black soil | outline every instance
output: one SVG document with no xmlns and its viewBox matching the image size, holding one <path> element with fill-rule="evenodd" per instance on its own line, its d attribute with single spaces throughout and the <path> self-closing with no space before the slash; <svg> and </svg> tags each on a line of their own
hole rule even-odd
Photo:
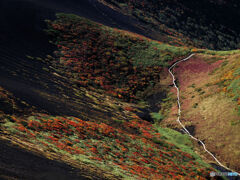
<svg viewBox="0 0 240 180">
<path fill-rule="evenodd" d="M 80 175 L 78 174 L 85 174 L 85 172 L 81 172 L 78 170 L 68 165 L 52 160 L 50 160 L 40 156 L 14 146 L 0 139 L 0 179 L 3 180 L 13 179 L 36 180 L 71 180 L 81 180 L 79 179 L 85 180 L 90 179 Z"/>
</svg>

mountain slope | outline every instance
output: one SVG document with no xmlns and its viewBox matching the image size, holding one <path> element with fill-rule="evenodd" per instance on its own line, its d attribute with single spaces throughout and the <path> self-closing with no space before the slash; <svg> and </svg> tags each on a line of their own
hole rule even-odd
<svg viewBox="0 0 240 180">
<path fill-rule="evenodd" d="M 100 0 L 104 3 L 115 9 L 136 19 L 142 23 L 141 26 L 147 31 L 150 29 L 155 32 L 153 36 L 159 40 L 163 40 L 168 43 L 179 45 L 186 44 L 202 48 L 221 49 L 225 50 L 239 48 L 240 37 L 239 35 L 240 27 L 238 21 L 240 16 L 239 11 L 239 7 L 240 5 L 238 1 L 222 1 L 218 3 L 215 1 L 203 0 L 205 1 L 184 1 L 180 0 L 168 1 L 162 0 L 158 1 L 148 0 L 141 1 L 129 0 Z M 153 32 L 149 32 L 150 35 Z"/>
<path fill-rule="evenodd" d="M 142 36 L 115 29 L 108 28 L 79 17 L 72 15 L 57 14 L 57 20 L 49 23 L 49 29 L 47 32 L 54 37 L 54 44 L 57 45 L 59 50 L 54 52 L 59 60 L 57 62 L 66 66 L 65 70 L 72 77 L 74 77 L 78 84 L 84 86 L 92 86 L 98 89 L 103 89 L 113 95 L 126 100 L 131 101 L 138 98 L 137 95 L 144 91 L 149 85 L 154 86 L 159 79 L 159 73 L 163 67 L 168 67 L 168 62 L 174 60 L 174 58 L 181 57 L 189 53 L 191 49 L 184 47 L 177 47 L 171 46 L 155 41 L 153 41 Z"/>
<path fill-rule="evenodd" d="M 128 103 L 129 99 L 121 98 L 125 95 L 104 94 L 106 88 L 99 88 L 95 77 L 100 77 L 107 70 L 115 69 L 116 62 L 110 66 L 108 65 L 115 56 L 119 63 L 127 63 L 127 69 L 137 67 L 137 71 L 132 70 L 125 72 L 125 70 L 117 71 L 117 73 L 126 73 L 124 79 L 130 75 L 147 77 L 156 70 L 160 71 L 159 67 L 166 68 L 169 62 L 190 52 L 188 48 L 178 48 L 152 41 L 143 37 L 123 31 L 114 30 L 83 18 L 71 15 L 59 14 L 57 20 L 53 22 L 48 21 L 49 25 L 48 33 L 52 34 L 59 50 L 54 52 L 56 56 L 48 56 L 44 59 L 28 56 L 30 64 L 38 63 L 44 67 L 39 73 L 30 71 L 22 66 L 26 73 L 14 73 L 18 69 L 12 70 L 17 78 L 22 76 L 26 85 L 29 72 L 34 78 L 39 76 L 38 81 L 29 83 L 39 83 L 38 89 L 32 91 L 37 94 L 39 99 L 45 98 L 53 101 L 59 109 L 47 108 L 37 105 L 30 99 L 21 100 L 22 94 L 6 83 L 2 83 L 12 94 L 2 88 L 2 102 L 9 105 L 9 109 L 2 109 L 1 119 L 1 129 L 4 134 L 1 138 L 6 139 L 49 158 L 64 162 L 76 168 L 85 170 L 88 177 L 93 178 L 97 176 L 105 179 L 140 178 L 163 179 L 168 178 L 176 179 L 197 177 L 205 180 L 212 169 L 208 164 L 204 163 L 198 155 L 194 152 L 192 144 L 188 137 L 169 129 L 157 127 L 141 118 L 141 109 L 146 105 Z M 110 90 L 115 91 L 117 84 L 119 88 L 130 86 L 126 83 L 117 83 L 125 80 L 111 74 Z M 142 50 L 142 56 L 151 58 L 152 62 L 141 59 L 140 64 L 136 63 L 140 55 L 133 50 Z M 94 80 L 92 84 L 83 84 L 81 72 L 85 74 L 85 81 Z M 115 52 L 107 53 L 114 44 Z M 86 46 L 86 37 L 93 42 Z M 82 49 L 74 49 L 75 46 L 80 46 L 85 45 Z M 47 77 L 55 77 L 50 84 Z M 127 54 L 126 49 L 131 49 L 132 54 Z M 25 104 L 26 108 L 20 107 L 21 103 Z M 131 40 L 136 42 L 128 46 Z M 153 79 L 153 83 L 157 83 L 158 79 Z M 83 64 L 86 69 L 79 69 Z M 33 98 L 35 94 L 27 94 Z M 66 113 L 64 107 L 70 111 Z M 154 45 L 156 49 L 150 50 Z M 31 110 L 27 108 L 34 106 Z M 149 71 L 150 66 L 153 70 Z M 22 112 L 18 115 L 17 111 Z M 136 102 L 140 100 L 135 98 Z"/>
<path fill-rule="evenodd" d="M 180 86 L 182 109 L 182 123 L 187 126 L 194 136 L 204 141 L 209 150 L 225 165 L 239 172 L 239 153 L 237 144 L 239 143 L 239 122 L 240 118 L 239 109 L 239 64 L 239 51 L 225 52 L 214 52 L 208 51 L 204 53 L 196 55 L 190 60 L 179 64 L 175 71 Z M 172 108 L 171 115 L 161 123 L 169 125 L 175 123 L 176 116 L 173 114 L 177 111 Z"/>
<path fill-rule="evenodd" d="M 30 179 L 44 177 L 50 179 L 60 174 L 63 179 L 85 178 L 90 179 L 209 179 L 209 171 L 216 171 L 207 163 L 215 163 L 211 158 L 204 154 L 200 146 L 186 135 L 181 133 L 181 127 L 176 122 L 176 93 L 172 88 L 172 81 L 168 69 L 171 64 L 193 52 L 197 53 L 196 57 L 179 65 L 174 71 L 181 93 L 181 97 L 183 121 L 189 131 L 205 142 L 208 148 L 227 166 L 238 171 L 238 162 L 239 124 L 239 51 L 211 51 L 192 48 L 194 46 L 215 49 L 238 48 L 238 23 L 228 25 L 228 17 L 238 17 L 238 3 L 226 1 L 204 1 L 195 3 L 188 1 L 163 1 L 156 5 L 149 1 L 142 1 L 111 1 L 112 5 L 94 0 L 76 1 L 2 0 L 0 4 L 1 23 L 0 46 L 0 143 L 3 148 L 0 155 L 0 179 Z M 217 17 L 211 17 L 212 8 L 218 12 L 230 12 Z M 43 162 L 40 166 L 32 162 L 30 158 Z M 60 11 L 74 13 L 84 17 L 71 14 L 55 13 Z M 133 10 L 124 11 L 127 2 Z M 14 154 L 19 155 L 23 167 L 14 161 L 20 161 Z M 209 6 L 205 13 L 199 6 Z M 200 23 L 197 18 L 200 14 L 203 18 Z M 46 31 L 50 37 L 43 32 L 42 28 L 48 28 Z M 49 167 L 49 174 L 42 173 Z M 160 40 L 155 41 L 141 35 Z M 50 19 L 45 25 L 43 19 Z M 6 162 L 14 162 L 12 167 Z M 114 27 L 110 28 L 100 23 Z M 158 15 L 164 16 L 160 20 Z M 9 144 L 16 144 L 17 148 Z"/>
</svg>

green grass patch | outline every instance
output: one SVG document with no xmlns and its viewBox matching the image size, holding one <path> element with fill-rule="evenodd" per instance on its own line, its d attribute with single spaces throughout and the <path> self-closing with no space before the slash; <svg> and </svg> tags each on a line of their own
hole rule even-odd
<svg viewBox="0 0 240 180">
<path fill-rule="evenodd" d="M 230 55 L 239 54 L 240 52 L 240 50 L 234 50 L 222 51 L 208 50 L 203 50 L 201 53 L 213 55 L 217 55 L 222 56 Z"/>
<path fill-rule="evenodd" d="M 150 114 L 154 121 L 154 122 L 158 123 L 164 119 L 166 117 L 163 115 L 159 112 L 160 113 L 152 113 Z"/>
<path fill-rule="evenodd" d="M 209 165 L 203 161 L 201 159 L 198 155 L 194 152 L 193 145 L 190 138 L 187 134 L 182 134 L 176 131 L 169 128 L 166 128 L 156 127 L 159 133 L 169 142 L 175 145 L 184 152 L 185 152 L 192 155 L 195 159 L 195 161 L 204 166 L 209 167 L 211 166 Z"/>
</svg>

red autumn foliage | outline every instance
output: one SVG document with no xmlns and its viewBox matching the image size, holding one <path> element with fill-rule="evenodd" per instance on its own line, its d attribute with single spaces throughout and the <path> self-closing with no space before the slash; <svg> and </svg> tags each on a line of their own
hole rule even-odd
<svg viewBox="0 0 240 180">
<path fill-rule="evenodd" d="M 56 54 L 62 64 L 67 67 L 66 70 L 68 75 L 78 79 L 76 81 L 79 86 L 89 87 L 91 86 L 104 89 L 108 93 L 115 97 L 129 101 L 133 101 L 137 99 L 136 95 L 138 91 L 143 91 L 146 87 L 150 85 L 150 80 L 153 84 L 159 81 L 159 73 L 162 68 L 157 66 L 153 67 L 144 67 L 140 65 L 137 67 L 133 65 L 133 61 L 127 56 L 129 56 L 124 48 L 128 48 L 129 51 L 135 43 L 139 43 L 144 47 L 149 47 L 147 39 L 135 34 L 132 36 L 127 36 L 122 32 L 112 33 L 103 29 L 101 25 L 97 24 L 91 24 L 87 23 L 82 20 L 71 19 L 66 16 L 62 16 L 54 22 L 49 22 L 50 34 L 58 36 L 56 44 L 59 51 Z M 123 48 L 121 45 L 118 45 L 120 41 L 131 42 L 128 46 Z"/>
<path fill-rule="evenodd" d="M 51 146 L 46 143 L 41 141 L 40 143 L 49 148 L 54 145 L 55 147 L 72 155 L 84 155 L 91 160 L 111 163 L 127 172 L 135 174 L 140 178 L 160 179 L 179 178 L 183 177 L 182 169 L 186 169 L 186 172 L 191 172 L 192 168 L 198 166 L 193 156 L 183 152 L 173 145 L 167 142 L 159 140 L 162 142 L 162 146 L 153 142 L 153 137 L 161 137 L 160 133 L 155 133 L 154 129 L 150 123 L 137 119 L 124 123 L 125 131 L 103 123 L 99 124 L 91 121 L 86 121 L 76 118 L 53 117 L 44 115 L 43 117 L 39 116 L 30 122 L 29 122 L 27 127 L 22 126 L 21 119 L 18 128 L 22 133 L 30 135 L 26 138 L 34 139 L 36 143 L 36 139 L 41 131 L 50 135 L 44 137 L 45 139 Z M 205 173 L 204 169 L 200 169 L 190 175 L 193 176 Z M 130 133 L 129 129 L 133 129 L 139 133 L 133 134 Z M 190 163 L 180 163 L 184 161 Z M 170 160 L 174 157 L 174 161 Z"/>
</svg>

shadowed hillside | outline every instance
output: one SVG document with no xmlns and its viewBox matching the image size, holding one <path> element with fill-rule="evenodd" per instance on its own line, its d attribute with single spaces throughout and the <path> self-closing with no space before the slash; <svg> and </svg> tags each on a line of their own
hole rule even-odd
<svg viewBox="0 0 240 180">
<path fill-rule="evenodd" d="M 162 0 L 157 1 L 147 0 L 142 1 L 128 0 L 104 0 L 100 2 L 108 3 L 111 7 L 140 21 L 145 29 L 151 29 L 155 32 L 157 39 L 162 40 L 162 39 L 166 42 L 178 45 L 187 44 L 202 48 L 219 49 L 227 50 L 232 49 L 239 48 L 240 38 L 239 31 L 240 33 L 240 27 L 238 22 L 240 17 L 239 8 L 240 6 L 239 1 L 235 0 L 231 1 L 213 1 L 205 0 L 201 1 L 179 0 L 168 1 Z"/>
</svg>

